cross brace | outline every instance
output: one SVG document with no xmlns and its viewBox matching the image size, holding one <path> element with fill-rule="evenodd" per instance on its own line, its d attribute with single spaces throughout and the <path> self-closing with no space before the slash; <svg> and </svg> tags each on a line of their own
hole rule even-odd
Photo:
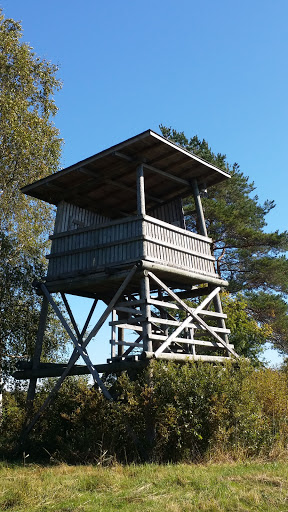
<svg viewBox="0 0 288 512">
<path fill-rule="evenodd" d="M 80 335 L 79 339 L 74 335 L 54 300 L 52 298 L 45 285 L 41 285 L 42 292 L 49 301 L 55 312 L 71 338 L 75 348 L 65 369 L 46 399 L 29 423 L 27 422 L 22 434 L 22 441 L 26 438 L 42 414 L 49 405 L 54 397 L 61 387 L 69 372 L 80 356 L 82 356 L 95 380 L 105 394 L 108 399 L 113 399 L 101 380 L 97 371 L 91 362 L 89 357 L 85 349 L 88 344 L 101 328 L 113 309 L 116 303 L 122 295 L 137 270 L 137 266 L 133 266 L 123 282 L 92 330 L 85 340 L 83 338 L 85 332 L 88 326 L 88 319 L 92 316 L 95 303 L 93 305 L 87 319 L 84 327 L 81 333 L 77 330 Z"/>
<path fill-rule="evenodd" d="M 201 349 L 200 356 L 206 346 L 209 351 L 223 349 L 231 356 L 238 358 L 233 346 L 229 342 L 228 337 L 229 329 L 226 329 L 225 322 L 226 316 L 223 312 L 219 295 L 220 287 L 211 288 L 205 287 L 204 289 L 206 296 L 198 306 L 193 308 L 188 306 L 181 298 L 181 292 L 175 292 L 154 274 L 150 271 L 144 271 L 141 286 L 140 300 L 134 297 L 123 299 L 115 304 L 113 318 L 110 324 L 112 329 L 111 342 L 111 359 L 117 359 L 116 349 L 118 345 L 118 359 L 120 354 L 125 357 L 132 352 L 144 357 L 146 353 L 154 354 L 154 358 L 164 358 L 170 353 L 170 358 L 177 354 L 182 353 L 184 359 L 186 353 L 190 358 L 191 352 L 196 357 L 196 346 Z M 124 340 L 123 331 L 129 329 L 140 336 L 133 342 Z M 168 310 L 185 311 L 187 317 L 183 320 L 173 317 Z M 194 334 L 197 328 L 211 340 L 203 339 L 195 339 Z M 193 289 L 194 298 L 199 291 L 199 298 L 203 295 L 203 290 L 200 286 L 197 290 Z M 215 311 L 207 310 L 213 301 Z M 117 339 L 116 334 L 117 327 L 122 336 Z M 158 290 L 158 298 L 155 298 L 155 283 Z M 216 356 L 207 355 L 207 360 L 213 360 Z M 153 312 L 152 308 L 158 310 L 158 316 Z M 124 346 L 128 347 L 126 353 L 122 350 Z M 211 325 L 211 320 L 216 321 L 216 325 Z M 115 319 L 118 312 L 118 320 Z"/>
</svg>

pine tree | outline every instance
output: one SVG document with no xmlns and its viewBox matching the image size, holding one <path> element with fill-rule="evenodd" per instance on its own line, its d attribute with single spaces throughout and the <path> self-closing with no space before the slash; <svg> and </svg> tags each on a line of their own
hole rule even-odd
<svg viewBox="0 0 288 512">
<path fill-rule="evenodd" d="M 183 132 L 178 132 L 171 128 L 160 126 L 163 136 L 231 174 L 231 179 L 208 189 L 208 196 L 202 198 L 208 233 L 213 240 L 213 252 L 216 259 L 217 270 L 221 277 L 228 280 L 230 297 L 226 304 L 226 308 L 230 309 L 230 315 L 231 340 L 238 351 L 244 355 L 255 357 L 265 341 L 273 343 L 274 347 L 282 352 L 288 353 L 288 308 L 286 300 L 288 292 L 288 261 L 286 255 L 288 248 L 288 233 L 278 231 L 267 233 L 265 229 L 267 225 L 266 216 L 275 206 L 274 200 L 267 200 L 261 205 L 255 191 L 255 185 L 242 173 L 238 164 L 230 165 L 227 161 L 225 154 L 214 154 L 207 142 L 195 136 L 188 140 Z M 185 203 L 185 211 L 188 229 L 197 229 L 193 200 L 190 196 Z M 231 311 L 234 307 L 234 315 Z"/>
</svg>

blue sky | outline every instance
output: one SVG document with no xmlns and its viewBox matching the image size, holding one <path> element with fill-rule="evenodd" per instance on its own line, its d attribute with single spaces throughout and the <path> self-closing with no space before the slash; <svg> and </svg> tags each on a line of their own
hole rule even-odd
<svg viewBox="0 0 288 512">
<path fill-rule="evenodd" d="M 214 152 L 226 153 L 229 163 L 238 162 L 242 171 L 255 183 L 260 200 L 274 199 L 277 206 L 268 216 L 268 230 L 285 230 L 287 226 L 287 165 L 286 161 L 288 94 L 287 40 L 288 0 L 261 1 L 193 0 L 147 0 L 143 2 L 135 0 L 77 1 L 0 0 L 5 16 L 22 21 L 25 41 L 30 43 L 37 54 L 59 65 L 59 77 L 63 82 L 63 88 L 55 97 L 59 110 L 55 123 L 65 141 L 61 166 L 67 166 L 149 128 L 159 132 L 159 124 L 173 127 L 190 137 L 196 134 L 201 138 L 205 138 Z"/>
</svg>

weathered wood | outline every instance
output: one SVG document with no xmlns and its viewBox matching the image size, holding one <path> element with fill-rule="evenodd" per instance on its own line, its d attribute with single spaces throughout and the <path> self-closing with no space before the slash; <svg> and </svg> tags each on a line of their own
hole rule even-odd
<svg viewBox="0 0 288 512">
<path fill-rule="evenodd" d="M 135 193 L 135 188 L 131 187 L 128 186 L 118 182 L 118 181 L 107 179 L 103 180 L 108 184 L 114 188 L 119 189 L 125 190 L 128 192 L 129 192 L 134 195 Z M 164 202 L 163 200 L 150 194 L 145 194 L 145 197 L 149 200 L 151 200 L 156 203 L 161 204 Z"/>
<path fill-rule="evenodd" d="M 88 354 L 83 345 L 83 340 L 77 339 L 62 314 L 59 308 L 48 291 L 44 284 L 42 284 L 41 289 L 43 293 L 51 305 L 60 321 L 67 332 L 75 348 L 86 364 L 89 369 L 92 376 L 94 380 L 98 385 L 101 389 L 104 395 L 107 399 L 112 400 L 112 398 L 110 394 L 106 388 L 97 371 L 94 367 L 92 363 Z M 80 336 L 78 329 L 77 330 Z"/>
<path fill-rule="evenodd" d="M 195 314 L 199 313 L 204 310 L 205 307 L 208 306 L 215 296 L 219 293 L 220 289 L 220 287 L 216 287 L 213 291 L 211 291 L 209 295 L 205 298 L 197 308 L 193 309 L 193 313 Z"/>
<path fill-rule="evenodd" d="M 85 334 L 91 320 L 96 307 L 98 302 L 98 299 L 94 299 L 94 300 L 89 313 L 85 322 L 85 323 L 81 332 L 81 338 L 83 338 L 84 334 Z"/>
<path fill-rule="evenodd" d="M 199 222 L 200 234 L 204 236 L 207 236 L 207 231 L 204 214 L 199 191 L 197 180 L 195 177 L 192 181 L 193 187 L 193 192 L 198 222 Z"/>
<path fill-rule="evenodd" d="M 155 173 L 165 177 L 165 178 L 181 184 L 187 186 L 191 185 L 190 184 L 188 180 L 181 178 L 170 173 L 166 171 L 161 170 L 151 165 L 145 163 L 143 164 L 145 168 Z"/>
<path fill-rule="evenodd" d="M 177 199 L 169 202 L 170 203 L 165 203 L 160 206 L 154 207 L 148 212 L 149 216 L 154 217 L 158 219 L 173 225 L 181 228 L 186 229 L 186 226 L 181 197 Z"/>
<path fill-rule="evenodd" d="M 159 174 L 165 177 L 166 178 L 176 182 L 184 185 L 189 186 L 189 181 L 186 180 L 177 176 L 171 174 L 166 171 L 161 170 L 153 166 L 146 163 L 141 163 L 145 168 L 157 174 Z M 114 155 L 130 162 L 135 162 L 135 159 L 118 151 L 114 151 Z"/>
<path fill-rule="evenodd" d="M 149 321 L 150 314 L 151 314 L 149 302 L 150 296 L 150 287 L 148 275 L 144 275 L 141 280 L 141 299 L 143 300 L 143 304 L 141 306 L 141 311 L 142 315 L 145 319 L 142 325 L 143 333 L 143 342 L 144 350 L 151 352 L 152 351 L 151 332 L 151 325 Z"/>
<path fill-rule="evenodd" d="M 42 352 L 43 342 L 46 325 L 47 316 L 48 312 L 48 300 L 44 295 L 42 302 L 40 316 L 38 329 L 33 358 L 32 359 L 32 369 L 35 370 L 37 369 L 40 363 L 41 354 Z M 31 378 L 29 384 L 27 395 L 27 412 L 29 416 L 29 410 L 34 399 L 35 395 L 36 388 L 37 382 L 37 378 Z"/>
<path fill-rule="evenodd" d="M 236 361 L 233 358 L 225 356 L 221 356 L 199 355 L 188 354 L 168 353 L 160 353 L 157 359 L 161 360 L 183 362 L 193 361 L 224 362 L 228 360 Z M 149 360 L 155 358 L 155 354 L 152 352 L 144 352 L 142 357 Z"/>
<path fill-rule="evenodd" d="M 119 347 L 119 346 L 123 347 L 125 346 L 134 348 L 137 347 L 143 348 L 143 344 L 141 344 L 138 342 L 130 342 L 123 340 L 119 340 L 119 338 L 116 342 L 117 346 Z M 124 350 L 120 357 L 118 353 L 118 355 L 120 358 L 123 354 L 124 356 Z"/>
<path fill-rule="evenodd" d="M 116 311 L 124 312 L 129 313 L 132 315 L 139 316 L 141 316 L 141 312 L 138 310 L 132 308 L 121 306 L 116 305 L 115 307 Z"/>
<path fill-rule="evenodd" d="M 179 344 L 200 345 L 209 347 L 213 347 L 218 348 L 224 350 L 223 344 L 216 341 L 202 340 L 201 339 L 174 337 L 174 339 L 170 342 L 176 342 Z M 167 337 L 162 335 L 156 334 L 151 334 L 151 338 L 152 340 L 161 341 L 166 341 Z M 229 344 L 229 347 L 234 348 L 234 344 Z M 157 357 L 156 352 L 155 353 L 155 357 Z M 157 353 L 160 354 L 161 352 Z"/>
<path fill-rule="evenodd" d="M 65 368 L 65 365 L 57 364 L 46 367 L 42 366 L 36 369 L 28 368 L 24 370 L 18 370 L 13 373 L 13 377 L 17 380 L 38 379 L 61 376 Z M 93 365 L 99 373 L 109 373 L 125 371 L 132 367 L 136 369 L 147 366 L 147 361 L 137 360 L 139 361 L 133 360 L 120 361 L 101 364 L 93 364 Z M 74 365 L 68 372 L 67 376 L 82 375 L 89 375 L 90 371 L 88 367 L 84 365 Z"/>
<path fill-rule="evenodd" d="M 208 316 L 217 318 L 221 318 L 226 319 L 227 317 L 227 315 L 223 313 L 219 313 L 214 311 L 203 310 L 198 312 L 199 315 Z"/>
<path fill-rule="evenodd" d="M 171 249 L 176 250 L 174 251 L 182 253 L 186 253 L 188 252 L 187 247 L 185 247 L 178 245 L 172 243 L 171 241 L 162 239 L 161 238 L 157 238 L 157 240 L 151 236 L 145 235 L 144 238 L 146 241 L 155 243 L 156 241 L 159 248 L 159 246 L 164 249 L 168 247 Z M 209 254 L 205 254 L 204 252 L 200 252 L 192 249 L 193 250 L 189 250 L 189 255 L 195 256 L 200 259 L 202 260 L 202 259 L 210 261 L 215 261 L 215 258 Z"/>
<path fill-rule="evenodd" d="M 113 309 L 112 312 L 112 320 L 111 337 L 111 341 L 110 339 L 111 347 L 111 358 L 114 358 L 116 355 L 116 327 L 114 324 L 116 320 L 117 315 L 115 309 Z"/>
<path fill-rule="evenodd" d="M 51 237 L 52 243 L 47 280 L 40 288 L 72 340 L 75 348 L 67 366 L 55 369 L 61 375 L 47 399 L 28 426 L 27 431 L 31 429 L 68 374 L 89 371 L 107 398 L 111 398 L 85 348 L 112 312 L 111 331 L 111 358 L 123 361 L 134 351 L 147 356 L 180 361 L 193 360 L 221 361 L 231 354 L 238 357 L 229 341 L 219 295 L 220 287 L 228 284 L 217 275 L 211 248 L 212 239 L 208 238 L 199 190 L 207 182 L 208 186 L 221 181 L 228 175 L 153 132 L 147 131 L 74 166 L 24 189 L 31 195 L 58 205 L 54 234 Z M 92 296 L 95 300 L 81 332 L 77 325 L 66 296 L 69 292 L 81 296 Z M 199 235 L 186 230 L 181 198 L 190 194 L 192 181 L 199 231 Z M 87 336 L 86 332 L 98 299 L 103 300 L 108 306 Z M 50 294 L 60 291 L 74 331 L 64 317 Z M 223 349 L 227 351 L 225 357 L 196 355 L 196 345 L 208 351 Z M 206 296 L 198 307 L 190 308 L 182 299 Z M 140 334 L 134 342 L 125 340 L 126 330 L 132 330 Z M 175 319 L 170 312 L 181 309 L 187 314 L 184 320 Z M 86 363 L 85 370 L 76 368 L 75 363 L 81 355 Z M 32 383 L 40 362 L 35 365 L 33 361 L 30 375 Z M 196 330 L 204 331 L 203 340 L 194 338 Z M 206 310 L 213 300 L 215 311 Z M 144 185 L 144 171 L 148 178 Z M 136 356 L 132 356 L 134 365 Z"/>
<path fill-rule="evenodd" d="M 118 328 L 125 329 L 133 330 L 137 331 L 142 332 L 143 328 L 141 326 L 134 324 L 130 323 L 126 323 L 119 321 L 118 323 L 118 320 L 115 324 Z M 109 325 L 113 325 L 115 323 L 109 322 Z M 119 336 L 118 334 L 118 338 L 119 340 Z M 145 320 L 146 322 L 146 319 Z"/>
<path fill-rule="evenodd" d="M 118 340 L 116 340 L 115 344 L 117 345 L 118 349 L 118 356 L 122 356 L 124 352 L 124 348 L 123 343 L 125 340 L 125 334 L 124 327 L 122 327 L 121 322 L 124 318 L 124 322 L 127 318 L 127 313 L 122 312 L 118 312 L 118 336 Z"/>
<path fill-rule="evenodd" d="M 24 433 L 24 437 L 28 435 L 42 414 L 49 405 L 57 392 L 58 392 L 71 369 L 75 364 L 79 357 L 78 351 L 75 348 L 67 365 L 67 366 L 50 392 L 48 396 L 33 418 L 27 426 Z M 93 337 L 95 336 L 102 326 L 110 314 L 114 307 L 114 306 L 121 296 L 131 280 L 138 268 L 135 265 L 130 271 L 122 283 L 107 307 L 96 324 L 94 328 L 88 336 L 83 343 L 83 348 L 85 348 Z"/>
<path fill-rule="evenodd" d="M 76 334 L 79 340 L 81 337 L 80 332 L 79 330 L 73 314 L 65 294 L 61 292 L 61 296 L 69 316 L 71 322 L 74 328 Z"/>
<path fill-rule="evenodd" d="M 177 302 L 179 303 L 183 310 L 184 310 L 190 315 L 206 330 L 218 341 L 227 349 L 227 351 L 237 358 L 239 357 L 237 353 L 219 336 L 213 330 L 210 326 L 205 323 L 203 319 L 199 317 L 199 315 L 189 307 L 171 290 L 159 279 L 151 272 L 148 272 L 148 275 L 160 286 Z"/>
<path fill-rule="evenodd" d="M 133 348 L 134 347 L 131 347 L 129 348 L 124 352 L 123 357 L 126 357 L 132 352 Z M 139 343 L 139 346 L 143 338 L 142 333 L 135 341 L 134 343 L 138 345 Z"/>
<path fill-rule="evenodd" d="M 61 251 L 55 253 L 55 244 L 54 247 L 54 252 L 46 257 L 49 260 L 55 258 L 66 256 L 79 254 L 81 256 L 85 252 L 94 251 L 112 248 L 116 246 L 120 248 L 125 244 L 130 244 L 144 239 L 145 238 L 141 235 L 137 236 L 134 236 L 130 238 L 126 238 L 117 240 L 110 242 L 104 243 L 100 243 L 96 245 L 93 244 L 78 248 L 74 247 L 68 250 L 67 246 Z M 74 245 L 81 244 L 81 233 L 78 233 L 79 237 L 77 237 L 77 240 Z M 198 256 L 203 257 L 199 253 Z M 207 257 L 206 259 L 212 259 Z"/>
<path fill-rule="evenodd" d="M 210 239 L 146 215 L 139 215 L 139 217 L 134 217 L 120 221 L 102 224 L 73 230 L 68 233 L 61 233 L 52 236 L 52 244 L 51 253 L 48 257 L 49 261 L 48 276 L 50 281 L 59 274 L 63 277 L 67 275 L 76 276 L 81 272 L 99 271 L 108 266 L 119 266 L 134 261 L 146 259 L 168 266 L 172 274 L 174 268 L 181 269 L 196 277 L 201 272 L 201 281 L 205 282 L 206 275 L 212 278 L 217 277 L 214 266 L 214 258 L 211 254 L 210 247 Z M 143 200 L 139 207 L 143 207 Z"/>
<path fill-rule="evenodd" d="M 115 321 L 113 321 L 113 320 L 109 322 L 109 326 L 117 326 L 121 328 L 128 328 L 133 329 L 133 327 L 138 325 L 138 324 L 143 322 L 146 321 L 146 317 L 140 316 L 142 317 L 130 319 L 125 322 L 124 318 L 123 320 L 119 319 Z M 154 318 L 155 317 L 150 317 L 149 320 L 153 320 Z"/>
<path fill-rule="evenodd" d="M 179 307 L 176 305 L 178 304 L 169 303 L 168 301 L 166 302 L 163 300 L 151 299 L 150 297 L 149 302 L 152 305 L 170 309 L 179 310 Z"/>
<path fill-rule="evenodd" d="M 181 324 L 178 328 L 175 329 L 175 330 L 166 340 L 155 352 L 155 356 L 156 358 L 162 353 L 163 353 L 166 348 L 173 342 L 180 332 L 182 332 L 184 328 L 188 326 L 192 320 L 192 316 L 189 315 Z"/>
<path fill-rule="evenodd" d="M 200 274 L 196 271 L 190 272 L 185 269 L 175 268 L 171 263 L 169 267 L 166 263 L 161 264 L 146 260 L 142 262 L 142 268 L 152 272 L 163 273 L 167 276 L 174 280 L 179 279 L 179 287 L 183 279 L 186 283 L 193 282 L 201 282 L 219 286 L 224 287 L 228 286 L 228 282 L 215 276 L 215 277 L 208 275 Z"/>
<path fill-rule="evenodd" d="M 144 179 L 143 164 L 139 164 L 137 168 L 137 212 L 139 216 L 145 215 L 146 212 L 145 199 Z"/>
<path fill-rule="evenodd" d="M 225 333 L 226 326 L 225 319 L 224 321 L 225 316 L 223 316 L 222 306 L 219 293 L 213 299 L 215 311 L 218 313 L 218 318 L 217 323 L 218 321 L 218 326 L 224 329 L 222 337 L 226 343 L 229 343 L 229 339 L 226 332 Z"/>
</svg>

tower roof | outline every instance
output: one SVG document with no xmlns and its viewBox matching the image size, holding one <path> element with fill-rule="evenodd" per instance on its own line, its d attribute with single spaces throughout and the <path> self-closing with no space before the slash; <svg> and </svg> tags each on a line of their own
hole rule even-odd
<svg viewBox="0 0 288 512">
<path fill-rule="evenodd" d="M 148 210 L 170 201 L 177 197 L 185 198 L 191 194 L 191 182 L 196 177 L 199 187 L 206 188 L 216 184 L 230 177 L 228 173 L 216 167 L 151 130 L 146 131 L 49 176 L 22 188 L 24 193 L 52 204 L 56 205 L 63 200 L 83 208 L 100 213 L 108 217 L 115 217 L 134 214 L 137 210 L 136 199 L 136 168 L 141 162 L 144 166 L 146 205 Z"/>
</svg>

